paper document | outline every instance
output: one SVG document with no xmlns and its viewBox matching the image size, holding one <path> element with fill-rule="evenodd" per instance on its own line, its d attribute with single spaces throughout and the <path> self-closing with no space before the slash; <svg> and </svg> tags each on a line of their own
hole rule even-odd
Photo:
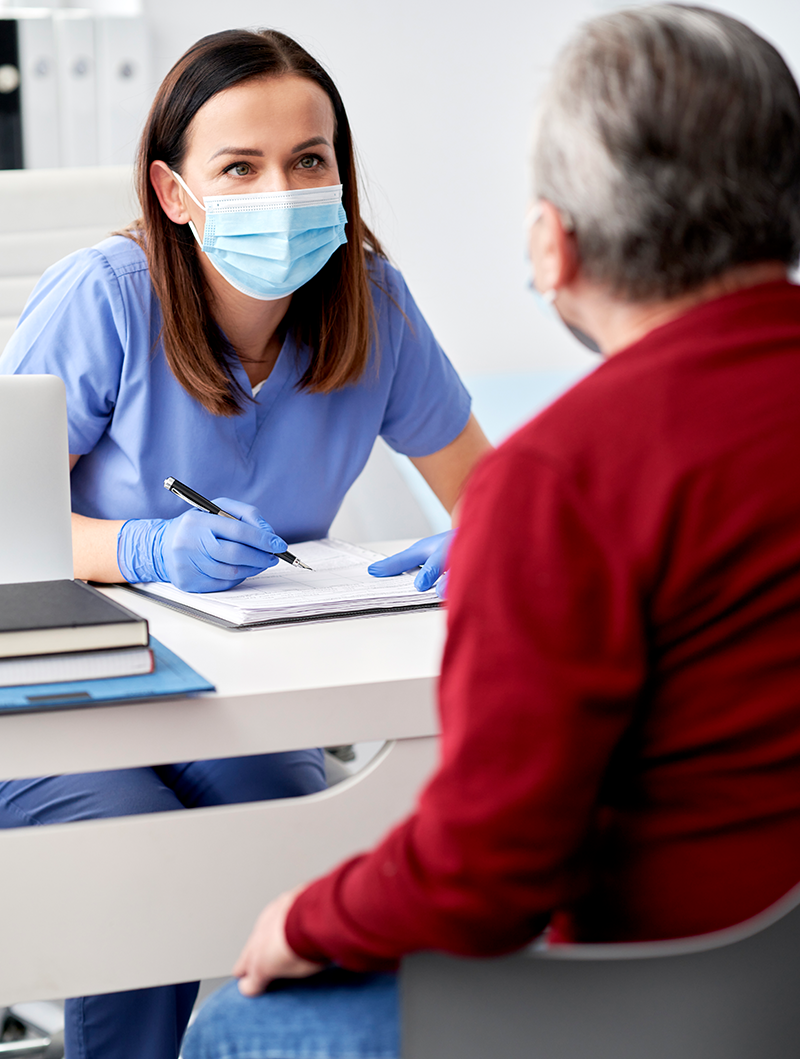
<svg viewBox="0 0 800 1059">
<path fill-rule="evenodd" d="M 332 539 L 291 544 L 291 552 L 313 569 L 303 571 L 284 562 L 225 591 L 210 593 L 187 593 L 168 583 L 141 583 L 133 587 L 146 594 L 237 626 L 269 622 L 277 623 L 393 609 L 435 605 L 438 601 L 434 590 L 420 594 L 414 587 L 414 573 L 378 579 L 368 573 L 367 567 L 382 556 L 356 545 Z"/>
</svg>

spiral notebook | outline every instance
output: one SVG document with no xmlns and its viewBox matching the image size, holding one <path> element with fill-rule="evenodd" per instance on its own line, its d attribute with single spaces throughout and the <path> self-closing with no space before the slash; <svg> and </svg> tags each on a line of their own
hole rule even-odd
<svg viewBox="0 0 800 1059">
<path fill-rule="evenodd" d="M 414 574 L 408 573 L 386 578 L 376 578 L 368 573 L 367 566 L 384 556 L 356 545 L 329 538 L 290 545 L 292 553 L 312 568 L 304 570 L 282 563 L 223 592 L 201 593 L 184 592 L 168 583 L 140 583 L 129 587 L 146 596 L 180 611 L 230 629 L 242 629 L 434 608 L 441 604 L 433 590 L 421 594 L 414 587 Z"/>
</svg>

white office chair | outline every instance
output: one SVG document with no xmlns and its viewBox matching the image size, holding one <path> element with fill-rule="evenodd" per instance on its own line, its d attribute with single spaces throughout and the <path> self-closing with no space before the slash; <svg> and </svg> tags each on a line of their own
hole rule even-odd
<svg viewBox="0 0 800 1059">
<path fill-rule="evenodd" d="M 505 958 L 484 960 L 462 959 L 432 953 L 418 954 L 403 963 L 401 981 L 404 1059 L 796 1059 L 800 1051 L 800 884 L 771 908 L 740 925 L 699 937 L 665 942 L 600 945 L 565 945 L 537 951 L 534 947 Z"/>
<path fill-rule="evenodd" d="M 0 353 L 4 349 L 27 299 L 37 280 L 49 266 L 75 250 L 92 245 L 128 223 L 138 215 L 139 210 L 133 190 L 131 166 L 109 166 L 65 169 L 2 171 L 0 175 L 0 338 Z"/>
</svg>

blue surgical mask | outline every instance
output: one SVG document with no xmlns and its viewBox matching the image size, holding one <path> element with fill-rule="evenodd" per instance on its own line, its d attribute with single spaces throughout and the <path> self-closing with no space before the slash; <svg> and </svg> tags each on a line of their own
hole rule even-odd
<svg viewBox="0 0 800 1059">
<path fill-rule="evenodd" d="M 309 281 L 322 269 L 336 249 L 347 241 L 344 230 L 347 219 L 342 203 L 342 185 L 277 192 L 205 196 L 201 204 L 179 174 L 172 171 L 175 177 L 197 205 L 207 213 L 202 241 L 193 223 L 189 222 L 193 234 L 212 265 L 235 289 L 257 300 L 272 301 L 290 295 Z"/>
</svg>

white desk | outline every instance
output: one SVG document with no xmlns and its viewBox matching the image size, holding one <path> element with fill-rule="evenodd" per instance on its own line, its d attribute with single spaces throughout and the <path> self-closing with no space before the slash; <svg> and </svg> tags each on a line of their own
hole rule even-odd
<svg viewBox="0 0 800 1059">
<path fill-rule="evenodd" d="M 444 633 L 444 614 L 424 612 L 234 633 L 188 618 L 119 588 L 108 593 L 149 619 L 152 633 L 216 685 L 217 692 L 189 699 L 0 716 L 0 778 L 108 769 L 383 739 L 391 741 L 361 773 L 328 791 L 302 798 L 0 832 L 0 1004 L 132 988 L 227 974 L 259 910 L 278 892 L 321 873 L 346 856 L 368 847 L 411 808 L 417 791 L 435 763 L 437 724 L 434 693 Z"/>
</svg>

